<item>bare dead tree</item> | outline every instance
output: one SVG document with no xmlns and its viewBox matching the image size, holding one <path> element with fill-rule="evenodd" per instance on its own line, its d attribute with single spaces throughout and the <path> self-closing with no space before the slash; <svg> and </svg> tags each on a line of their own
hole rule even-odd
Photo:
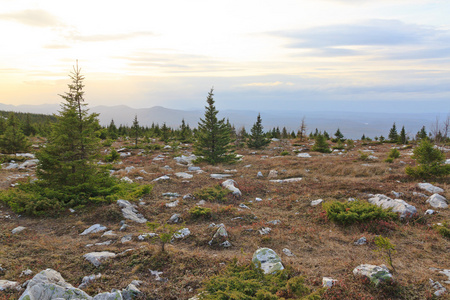
<svg viewBox="0 0 450 300">
<path fill-rule="evenodd" d="M 304 139 L 306 135 L 307 125 L 306 127 L 305 117 L 303 117 L 301 123 L 300 129 L 298 131 L 298 135 L 300 139 L 300 141 L 304 141 L 302 140 Z"/>
</svg>

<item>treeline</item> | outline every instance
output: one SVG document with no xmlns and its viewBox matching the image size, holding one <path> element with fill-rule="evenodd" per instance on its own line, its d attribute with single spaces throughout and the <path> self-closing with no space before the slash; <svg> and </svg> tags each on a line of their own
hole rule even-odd
<svg viewBox="0 0 450 300">
<path fill-rule="evenodd" d="M 46 136 L 50 133 L 51 129 L 51 124 L 56 122 L 56 117 L 52 115 L 19 112 L 5 111 L 0 111 L 0 135 L 4 134 L 4 133 L 8 126 L 13 125 L 20 129 L 24 135 L 29 136 L 33 136 L 37 135 L 42 136 Z"/>
</svg>

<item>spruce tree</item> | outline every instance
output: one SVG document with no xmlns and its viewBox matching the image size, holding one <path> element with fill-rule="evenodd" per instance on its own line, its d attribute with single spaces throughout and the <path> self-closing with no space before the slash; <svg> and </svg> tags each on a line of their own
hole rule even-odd
<svg viewBox="0 0 450 300">
<path fill-rule="evenodd" d="M 164 121 L 162 128 L 161 126 L 161 137 L 160 139 L 166 143 L 169 141 L 170 133 L 170 129 L 166 124 Z"/>
<path fill-rule="evenodd" d="M 315 139 L 315 143 L 313 147 L 312 148 L 313 151 L 315 151 L 323 153 L 330 153 L 331 151 L 327 142 L 325 136 L 320 133 L 319 133 L 313 138 Z"/>
<path fill-rule="evenodd" d="M 11 112 L 8 117 L 6 124 L 6 128 L 3 135 L 0 138 L 0 148 L 2 152 L 10 154 L 20 152 L 24 152 L 28 150 L 30 143 L 28 139 L 24 134 L 20 128 L 19 120 L 17 118 L 15 114 Z"/>
<path fill-rule="evenodd" d="M 263 127 L 261 123 L 262 121 L 260 115 L 261 114 L 258 114 L 256 123 L 252 126 L 250 135 L 247 144 L 249 148 L 258 149 L 262 148 L 269 144 L 270 140 L 266 138 L 264 133 L 263 131 Z"/>
<path fill-rule="evenodd" d="M 113 182 L 106 170 L 100 168 L 96 163 L 96 159 L 100 153 L 100 141 L 98 137 L 98 131 L 100 127 L 97 113 L 89 114 L 84 102 L 83 77 L 77 64 L 70 76 L 72 83 L 68 85 L 70 91 L 60 95 L 64 101 L 57 116 L 57 121 L 53 126 L 47 144 L 36 154 L 39 161 L 36 173 L 39 179 L 39 183 L 45 187 L 63 192 L 66 196 L 64 200 L 73 205 L 83 203 L 93 196 L 100 195 L 105 188 L 112 186 Z"/>
<path fill-rule="evenodd" d="M 336 137 L 336 141 L 342 141 L 344 140 L 344 136 L 341 132 L 339 128 L 338 128 L 335 134 L 333 135 Z"/>
<path fill-rule="evenodd" d="M 403 126 L 401 130 L 400 134 L 398 138 L 398 142 L 399 144 L 403 144 L 403 145 L 407 143 L 407 139 L 406 132 L 404 126 Z"/>
<path fill-rule="evenodd" d="M 205 107 L 205 114 L 203 119 L 198 123 L 197 138 L 196 142 L 194 143 L 195 155 L 199 156 L 199 161 L 205 161 L 213 165 L 220 163 L 232 162 L 236 160 L 236 156 L 232 153 L 230 144 L 232 141 L 230 137 L 229 129 L 224 119 L 218 120 L 217 116 L 218 112 L 214 106 L 213 93 L 213 89 L 211 89 L 207 97 L 207 102 L 208 106 Z"/>
<path fill-rule="evenodd" d="M 421 140 L 422 139 L 426 139 L 428 136 L 424 125 L 418 133 L 417 131 L 416 138 L 417 139 Z"/>
<path fill-rule="evenodd" d="M 136 114 L 131 128 L 131 134 L 135 141 L 135 148 L 137 148 L 138 144 L 138 140 L 140 136 L 141 130 L 137 117 L 137 115 Z"/>
<path fill-rule="evenodd" d="M 390 141 L 391 142 L 397 142 L 398 138 L 398 135 L 395 122 L 394 121 L 392 128 L 390 130 L 388 137 Z"/>
</svg>

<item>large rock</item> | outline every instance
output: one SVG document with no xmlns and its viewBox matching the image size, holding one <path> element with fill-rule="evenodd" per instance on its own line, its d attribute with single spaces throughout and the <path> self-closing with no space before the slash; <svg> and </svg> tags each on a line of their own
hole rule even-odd
<svg viewBox="0 0 450 300">
<path fill-rule="evenodd" d="M 437 208 L 447 208 L 448 206 L 447 199 L 444 197 L 436 193 L 434 194 L 428 198 L 426 202 L 430 204 L 432 207 Z"/>
<path fill-rule="evenodd" d="M 377 286 L 380 282 L 388 280 L 392 278 L 392 276 L 386 266 L 384 265 L 379 266 L 367 264 L 363 264 L 358 266 L 353 270 L 353 274 L 356 276 L 364 276 L 368 278 L 372 282 Z"/>
<path fill-rule="evenodd" d="M 394 212 L 399 213 L 401 218 L 410 217 L 415 214 L 417 213 L 417 209 L 413 206 L 400 199 L 392 199 L 382 194 L 378 194 L 368 199 L 368 202 L 383 208 L 384 209 L 392 208 L 393 213 Z"/>
<path fill-rule="evenodd" d="M 122 209 L 122 211 L 124 218 L 140 223 L 146 223 L 147 219 L 143 217 L 143 215 L 138 213 L 136 209 L 136 206 L 130 203 L 129 201 L 125 200 L 118 200 L 117 203 Z"/>
<path fill-rule="evenodd" d="M 18 300 L 40 300 L 63 299 L 93 299 L 83 291 L 74 287 L 68 283 L 62 278 L 61 274 L 54 270 L 50 269 L 45 269 L 47 270 L 42 271 L 36 275 L 28 282 L 27 287 L 25 291 Z"/>
<path fill-rule="evenodd" d="M 433 185 L 429 183 L 418 183 L 418 186 L 419 188 L 427 191 L 434 194 L 435 193 L 443 193 L 444 191 L 443 189 Z"/>
<path fill-rule="evenodd" d="M 117 255 L 116 254 L 111 252 L 104 251 L 102 252 L 93 252 L 83 255 L 83 257 L 95 266 L 97 267 L 101 265 L 102 262 L 108 259 L 113 258 Z"/>
<path fill-rule="evenodd" d="M 225 180 L 227 181 L 222 182 L 222 187 L 223 187 L 231 191 L 234 196 L 238 197 L 242 196 L 242 194 L 240 190 L 236 187 L 235 186 L 236 182 L 232 179 Z"/>
<path fill-rule="evenodd" d="M 284 267 L 279 256 L 277 255 L 275 251 L 269 248 L 261 248 L 257 250 L 256 250 L 254 254 L 252 259 L 252 263 L 256 266 L 260 266 L 264 273 L 266 274 L 270 274 L 280 270 L 284 270 Z"/>
</svg>

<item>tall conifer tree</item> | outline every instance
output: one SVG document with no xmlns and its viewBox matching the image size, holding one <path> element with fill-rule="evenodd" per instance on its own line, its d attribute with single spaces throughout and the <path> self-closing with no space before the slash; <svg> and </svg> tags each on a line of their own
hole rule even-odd
<svg viewBox="0 0 450 300">
<path fill-rule="evenodd" d="M 64 101 L 57 116 L 57 122 L 53 125 L 51 133 L 46 146 L 37 153 L 39 161 L 36 173 L 42 185 L 55 189 L 61 190 L 77 199 L 98 195 L 99 191 L 112 183 L 108 173 L 104 170 L 99 168 L 95 161 L 100 152 L 100 141 L 98 137 L 98 131 L 100 127 L 97 113 L 89 114 L 84 101 L 83 81 L 84 77 L 77 65 L 69 76 L 72 80 L 72 84 L 68 84 L 69 91 L 61 95 Z"/>
<path fill-rule="evenodd" d="M 270 141 L 270 140 L 266 138 L 264 133 L 263 130 L 262 121 L 260 115 L 261 114 L 258 114 L 256 123 L 252 126 L 250 135 L 247 144 L 249 148 L 259 149 L 264 147 L 271 142 Z"/>
<path fill-rule="evenodd" d="M 205 107 L 205 114 L 198 124 L 197 139 L 194 145 L 195 150 L 193 154 L 200 156 L 199 161 L 205 161 L 213 165 L 220 163 L 232 162 L 236 160 L 236 156 L 232 153 L 230 144 L 232 141 L 230 135 L 229 126 L 225 123 L 225 119 L 218 120 L 217 116 L 218 112 L 214 106 L 213 89 L 211 89 L 207 97 L 207 102 L 208 106 Z"/>
</svg>

